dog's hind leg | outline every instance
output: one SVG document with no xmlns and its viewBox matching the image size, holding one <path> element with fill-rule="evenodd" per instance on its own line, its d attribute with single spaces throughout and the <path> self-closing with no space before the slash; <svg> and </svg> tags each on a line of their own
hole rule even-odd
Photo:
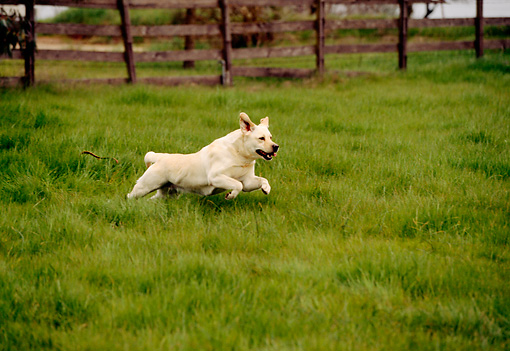
<svg viewBox="0 0 510 351">
<path fill-rule="evenodd" d="M 148 168 L 144 174 L 137 181 L 133 189 L 127 196 L 129 198 L 136 198 L 144 196 L 153 191 L 161 188 L 169 182 L 164 178 L 157 174 L 157 172 L 154 172 L 154 165 L 153 167 Z"/>
<path fill-rule="evenodd" d="M 177 193 L 177 191 L 173 185 L 174 184 L 167 183 L 169 184 L 168 186 L 164 186 L 157 190 L 156 194 L 151 197 L 151 199 L 166 198 L 172 195 L 178 194 Z"/>
</svg>

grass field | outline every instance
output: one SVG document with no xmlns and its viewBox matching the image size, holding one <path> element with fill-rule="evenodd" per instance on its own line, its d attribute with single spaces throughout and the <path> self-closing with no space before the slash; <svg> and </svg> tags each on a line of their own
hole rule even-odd
<svg viewBox="0 0 510 351">
<path fill-rule="evenodd" d="M 323 81 L 237 80 L 235 87 L 75 86 L 46 85 L 26 90 L 0 90 L 0 350 L 501 350 L 510 349 L 510 57 L 507 53 L 487 53 L 483 60 L 474 61 L 473 55 L 442 53 L 412 56 L 408 73 L 394 72 L 395 59 L 385 65 L 393 68 L 355 78 L 329 77 Z M 274 139 L 282 147 L 273 162 L 257 162 L 256 173 L 270 180 L 272 194 L 242 193 L 232 202 L 219 195 L 205 198 L 188 194 L 166 201 L 124 199 L 144 169 L 143 156 L 147 151 L 192 152 L 238 127 L 238 112 L 245 111 L 256 121 L 268 114 Z M 85 150 L 120 160 L 98 160 L 80 153 Z"/>
</svg>

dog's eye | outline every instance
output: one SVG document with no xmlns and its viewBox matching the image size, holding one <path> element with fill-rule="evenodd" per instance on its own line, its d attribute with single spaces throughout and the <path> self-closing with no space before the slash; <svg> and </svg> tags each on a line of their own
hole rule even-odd
<svg viewBox="0 0 510 351">
<path fill-rule="evenodd" d="M 263 141 L 265 141 L 265 137 L 260 137 L 259 139 Z"/>
</svg>

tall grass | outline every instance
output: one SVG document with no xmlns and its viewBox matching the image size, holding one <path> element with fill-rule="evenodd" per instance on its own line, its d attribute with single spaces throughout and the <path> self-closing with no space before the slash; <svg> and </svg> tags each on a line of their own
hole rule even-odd
<svg viewBox="0 0 510 351">
<path fill-rule="evenodd" d="M 409 67 L 409 73 L 390 72 L 353 78 L 332 77 L 323 81 L 239 80 L 234 88 L 127 86 L 41 86 L 25 90 L 0 90 L 0 339 L 0 349 L 119 350 L 263 349 L 268 350 L 410 350 L 497 350 L 509 348 L 510 329 L 509 246 L 510 104 L 508 54 L 489 54 L 480 62 L 463 56 L 440 56 Z M 232 202 L 219 195 L 205 198 L 187 194 L 165 201 L 128 201 L 124 198 L 143 171 L 143 156 L 147 151 L 192 152 L 238 127 L 238 112 L 245 111 L 256 120 L 269 114 L 273 136 L 282 149 L 272 162 L 258 162 L 255 170 L 272 184 L 272 194 L 242 193 Z M 80 155 L 83 150 L 117 158 L 119 163 Z"/>
</svg>

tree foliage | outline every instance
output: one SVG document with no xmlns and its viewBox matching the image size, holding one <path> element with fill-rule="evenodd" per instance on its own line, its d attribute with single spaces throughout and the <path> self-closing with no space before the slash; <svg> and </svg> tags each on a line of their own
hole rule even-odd
<svg viewBox="0 0 510 351">
<path fill-rule="evenodd" d="M 16 11 L 8 13 L 3 9 L 0 9 L 0 55 L 4 55 L 6 54 L 12 57 L 12 52 L 18 45 L 21 51 L 26 49 L 28 28 L 26 20 Z"/>
</svg>

